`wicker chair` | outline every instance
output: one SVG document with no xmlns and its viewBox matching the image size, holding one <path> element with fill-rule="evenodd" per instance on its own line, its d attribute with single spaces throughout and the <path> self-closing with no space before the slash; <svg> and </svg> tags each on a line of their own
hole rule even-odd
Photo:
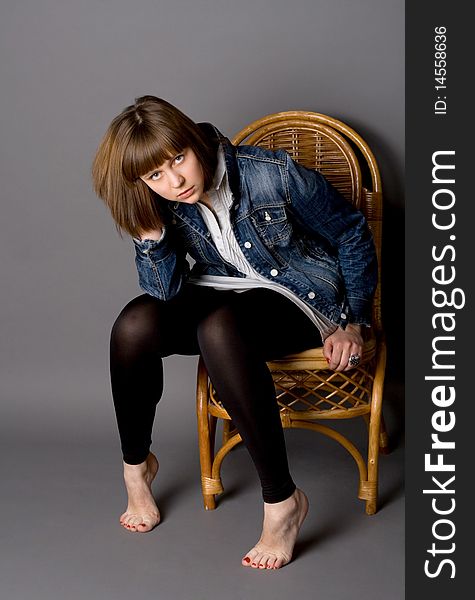
<svg viewBox="0 0 475 600">
<path fill-rule="evenodd" d="M 283 428 L 304 428 L 319 432 L 339 442 L 355 460 L 359 473 L 358 497 L 366 502 L 366 514 L 375 514 L 377 505 L 378 467 L 379 452 L 387 452 L 388 441 L 382 418 L 382 399 L 386 357 L 386 348 L 381 319 L 381 291 L 379 282 L 373 306 L 373 325 L 366 335 L 361 363 L 355 368 L 343 373 L 329 370 L 321 347 L 288 356 L 268 363 L 274 379 Z M 299 111 L 291 111 L 270 115 L 254 122 L 237 134 L 233 140 L 234 144 L 244 143 L 272 149 L 284 148 L 296 161 L 309 168 L 317 169 L 350 201 L 363 212 L 372 231 L 380 265 L 381 259 L 382 197 L 380 176 L 374 156 L 366 143 L 357 133 L 342 122 L 322 114 Z M 205 509 L 215 509 L 215 495 L 224 492 L 220 475 L 221 463 L 227 454 L 241 439 L 219 399 L 210 381 L 202 357 L 199 358 L 197 380 L 197 409 L 202 489 Z M 314 421 L 334 419 L 346 419 L 360 417 L 366 421 L 368 433 L 367 462 L 353 443 L 336 430 Z M 223 419 L 223 443 L 218 452 L 214 451 L 217 418 Z M 363 176 L 369 181 L 363 185 Z"/>
</svg>

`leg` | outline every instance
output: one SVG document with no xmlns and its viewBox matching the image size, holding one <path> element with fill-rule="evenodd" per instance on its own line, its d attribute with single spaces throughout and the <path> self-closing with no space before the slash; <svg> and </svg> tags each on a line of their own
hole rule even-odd
<svg viewBox="0 0 475 600">
<path fill-rule="evenodd" d="M 112 390 L 124 461 L 124 476 L 129 500 L 127 509 L 120 519 L 121 524 L 130 531 L 148 532 L 160 521 L 160 515 L 151 491 L 152 482 L 158 470 L 158 460 L 149 450 L 156 406 L 161 397 L 163 389 L 163 376 L 162 357 L 175 353 L 186 354 L 199 354 L 199 348 L 197 344 L 195 316 L 200 314 L 200 307 L 212 306 L 212 298 L 197 289 L 186 289 L 174 299 L 165 303 L 144 294 L 129 303 L 120 314 L 112 329 L 110 349 L 110 366 Z M 195 303 L 196 311 L 190 311 L 191 302 Z"/>
<path fill-rule="evenodd" d="M 158 462 L 155 456 L 149 452 L 152 430 L 156 407 L 163 391 L 163 369 L 159 344 L 154 335 L 152 325 L 155 312 L 154 303 L 146 296 L 141 296 L 129 303 L 120 314 L 112 329 L 110 347 L 110 367 L 112 391 L 124 462 L 124 479 L 128 496 L 128 507 L 119 519 L 122 526 L 130 531 L 146 532 L 151 530 L 160 522 L 160 514 L 152 493 L 151 487 L 158 470 Z"/>
<path fill-rule="evenodd" d="M 263 533 L 258 543 L 243 559 L 243 564 L 263 568 L 277 568 L 290 561 L 296 537 L 307 512 L 308 502 L 304 493 L 296 488 L 289 473 L 284 438 L 272 377 L 265 362 L 280 355 L 322 344 L 316 329 L 293 303 L 275 292 L 260 289 L 234 295 L 232 301 L 222 305 L 202 319 L 198 327 L 198 340 L 208 372 L 221 400 L 239 431 L 256 467 L 261 481 L 265 512 Z"/>
</svg>

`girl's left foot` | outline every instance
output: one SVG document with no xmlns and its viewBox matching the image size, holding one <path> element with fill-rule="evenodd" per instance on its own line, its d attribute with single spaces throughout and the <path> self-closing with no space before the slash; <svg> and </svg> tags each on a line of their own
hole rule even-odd
<svg viewBox="0 0 475 600">
<path fill-rule="evenodd" d="M 128 495 L 128 505 L 126 511 L 121 515 L 120 520 L 121 525 L 128 531 L 142 533 L 150 531 L 160 522 L 160 514 L 152 493 L 151 486 L 159 467 L 158 461 L 154 454 L 150 452 L 147 458 L 143 463 L 136 465 L 131 465 L 124 463 L 124 478 Z"/>
<path fill-rule="evenodd" d="M 242 559 L 242 565 L 262 569 L 277 569 L 287 564 L 291 561 L 294 546 L 301 526 L 307 514 L 309 505 L 308 500 L 303 491 L 297 488 L 288 499 L 274 504 L 264 503 L 264 520 L 262 534 L 259 541 Z"/>
</svg>

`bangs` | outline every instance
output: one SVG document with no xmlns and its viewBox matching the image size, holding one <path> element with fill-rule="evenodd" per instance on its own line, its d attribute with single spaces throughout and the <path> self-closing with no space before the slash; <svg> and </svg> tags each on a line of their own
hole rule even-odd
<svg viewBox="0 0 475 600">
<path fill-rule="evenodd" d="M 122 171 L 125 179 L 132 184 L 140 177 L 158 168 L 166 161 L 172 158 L 184 150 L 189 144 L 189 139 L 187 140 L 186 135 L 181 135 L 161 127 L 149 127 L 145 128 L 139 127 L 132 134 L 123 154 Z"/>
</svg>

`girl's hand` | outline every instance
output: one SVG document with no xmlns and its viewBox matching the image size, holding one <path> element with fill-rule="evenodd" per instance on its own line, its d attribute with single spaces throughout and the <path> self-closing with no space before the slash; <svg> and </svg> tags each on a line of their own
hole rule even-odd
<svg viewBox="0 0 475 600">
<path fill-rule="evenodd" d="M 336 371 L 346 371 L 355 367 L 348 364 L 351 355 L 362 355 L 363 341 L 361 334 L 361 329 L 360 325 L 350 324 L 344 330 L 339 327 L 336 331 L 325 339 L 323 349 L 323 353 L 329 364 L 329 368 Z"/>
</svg>

